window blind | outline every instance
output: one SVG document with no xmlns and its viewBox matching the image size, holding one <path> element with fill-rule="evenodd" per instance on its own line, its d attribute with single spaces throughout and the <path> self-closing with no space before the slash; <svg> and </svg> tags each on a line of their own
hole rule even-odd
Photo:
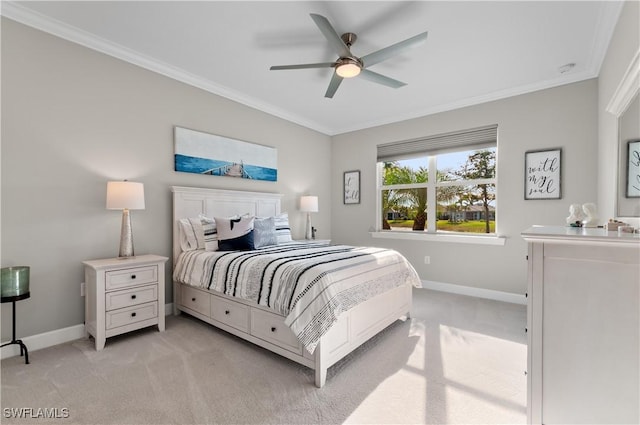
<svg viewBox="0 0 640 425">
<path fill-rule="evenodd" d="M 455 151 L 489 148 L 497 146 L 497 125 L 475 128 L 410 140 L 388 143 L 377 146 L 377 162 L 387 162 L 402 159 L 406 159 L 421 156 L 438 154 Z"/>
</svg>

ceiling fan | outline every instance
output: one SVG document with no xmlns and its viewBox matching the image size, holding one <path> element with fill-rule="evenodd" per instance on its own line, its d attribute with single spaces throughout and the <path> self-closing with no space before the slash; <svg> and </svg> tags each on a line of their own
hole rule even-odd
<svg viewBox="0 0 640 425">
<path fill-rule="evenodd" d="M 369 70 L 368 67 L 388 59 L 406 49 L 426 40 L 428 32 L 424 32 L 405 40 L 376 51 L 361 57 L 357 57 L 351 53 L 350 48 L 358 38 L 355 33 L 344 33 L 340 37 L 325 16 L 311 13 L 310 15 L 324 36 L 340 57 L 334 62 L 273 66 L 269 70 L 283 70 L 317 68 L 336 68 L 324 97 L 332 98 L 344 78 L 351 78 L 359 75 L 364 79 L 393 88 L 398 88 L 407 84 Z"/>
</svg>

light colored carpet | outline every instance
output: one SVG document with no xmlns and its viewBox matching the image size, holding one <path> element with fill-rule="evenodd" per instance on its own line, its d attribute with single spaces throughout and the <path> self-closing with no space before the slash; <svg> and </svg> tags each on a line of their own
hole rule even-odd
<svg viewBox="0 0 640 425">
<path fill-rule="evenodd" d="M 187 316 L 167 317 L 166 331 L 162 334 L 151 328 L 108 339 L 105 350 L 96 353 L 92 340 L 80 340 L 30 353 L 31 365 L 24 365 L 21 356 L 2 360 L 1 395 L 2 423 L 111 424 L 243 424 L 433 423 L 526 423 L 526 338 L 524 332 L 527 310 L 522 306 L 420 289 L 414 291 L 413 319 L 406 322 L 398 321 L 329 370 L 326 386 L 318 390 L 313 384 L 313 371 Z M 18 419 L 7 417 L 7 408 L 29 408 L 68 409 L 69 418 L 47 419 Z"/>
</svg>

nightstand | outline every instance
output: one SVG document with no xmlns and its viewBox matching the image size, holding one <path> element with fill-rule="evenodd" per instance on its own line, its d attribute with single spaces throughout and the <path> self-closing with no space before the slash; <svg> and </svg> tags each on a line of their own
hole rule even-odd
<svg viewBox="0 0 640 425">
<path fill-rule="evenodd" d="M 85 269 L 85 335 L 94 337 L 97 351 L 104 349 L 106 338 L 149 326 L 156 325 L 161 333 L 165 328 L 164 302 L 165 296 L 165 263 L 169 258 L 155 255 L 141 255 L 141 256 L 84 261 Z"/>
</svg>

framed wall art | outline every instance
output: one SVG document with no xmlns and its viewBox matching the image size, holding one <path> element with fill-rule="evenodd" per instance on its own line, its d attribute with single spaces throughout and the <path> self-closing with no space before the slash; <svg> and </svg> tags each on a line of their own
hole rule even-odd
<svg viewBox="0 0 640 425">
<path fill-rule="evenodd" d="M 175 126 L 174 129 L 175 171 L 194 173 L 206 175 L 235 177 L 247 179 L 273 181 L 277 181 L 277 152 L 276 148 L 256 144 Z"/>
<path fill-rule="evenodd" d="M 627 144 L 627 159 L 626 182 L 626 198 L 640 198 L 640 140 L 630 140 Z"/>
<path fill-rule="evenodd" d="M 345 171 L 343 177 L 344 204 L 360 204 L 360 170 Z"/>
<path fill-rule="evenodd" d="M 525 188 L 524 197 L 525 200 L 539 199 L 561 199 L 562 195 L 561 188 L 562 148 L 530 151 L 525 152 L 525 180 L 524 184 Z"/>
</svg>

